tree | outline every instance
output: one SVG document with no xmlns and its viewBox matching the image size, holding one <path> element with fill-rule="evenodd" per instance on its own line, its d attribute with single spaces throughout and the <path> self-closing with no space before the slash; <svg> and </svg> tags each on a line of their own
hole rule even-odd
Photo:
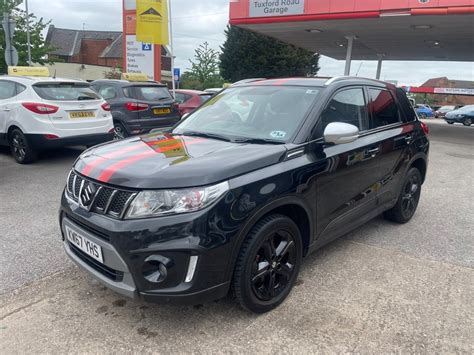
<svg viewBox="0 0 474 355">
<path fill-rule="evenodd" d="M 233 82 L 248 78 L 271 78 L 295 76 L 313 76 L 317 74 L 318 70 L 319 54 L 287 44 L 275 39 L 246 30 L 233 26 L 228 26 L 225 32 L 227 38 L 224 44 L 221 48 L 220 63 L 221 74 L 225 80 Z"/>
<path fill-rule="evenodd" d="M 212 87 L 222 87 L 223 81 L 219 73 L 219 53 L 215 50 L 209 47 L 209 43 L 205 42 L 195 50 L 194 60 L 190 59 L 191 67 L 188 72 L 184 73 L 181 79 L 181 87 L 184 88 L 201 90 Z"/>
<path fill-rule="evenodd" d="M 8 12 L 11 18 L 16 19 L 16 28 L 13 39 L 13 46 L 18 50 L 19 56 L 19 61 L 18 65 L 27 65 L 28 59 L 26 16 L 26 12 L 18 7 L 24 1 L 20 0 L 0 0 L 0 13 Z M 43 18 L 38 19 L 34 14 L 30 13 L 29 19 L 30 35 L 32 61 L 42 65 L 48 62 L 46 55 L 53 49 L 46 45 L 43 33 L 44 29 L 49 25 L 51 21 L 44 22 Z M 5 48 L 5 34 L 2 27 L 0 32 L 0 73 L 4 73 L 8 70 L 4 60 Z"/>
</svg>

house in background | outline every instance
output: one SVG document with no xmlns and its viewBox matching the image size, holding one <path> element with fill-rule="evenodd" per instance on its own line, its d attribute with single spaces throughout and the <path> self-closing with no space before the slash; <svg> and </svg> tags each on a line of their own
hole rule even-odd
<svg viewBox="0 0 474 355">
<path fill-rule="evenodd" d="M 114 31 L 100 31 L 80 30 L 57 28 L 53 25 L 50 25 L 46 38 L 46 43 L 54 49 L 49 53 L 48 58 L 55 63 L 49 66 L 50 73 L 55 73 L 59 77 L 77 78 L 89 81 L 104 78 L 107 72 L 111 71 L 115 68 L 123 68 L 123 36 L 122 32 Z M 171 68 L 171 58 L 169 53 L 166 48 L 162 46 L 162 82 L 166 83 L 171 82 L 172 77 Z"/>
</svg>

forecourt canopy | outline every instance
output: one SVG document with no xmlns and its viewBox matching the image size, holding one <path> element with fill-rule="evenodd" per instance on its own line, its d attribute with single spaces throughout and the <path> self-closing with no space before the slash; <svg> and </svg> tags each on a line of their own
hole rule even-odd
<svg viewBox="0 0 474 355">
<path fill-rule="evenodd" d="M 474 0 L 230 0 L 230 24 L 276 38 L 281 40 L 336 59 L 346 59 L 345 75 L 349 75 L 351 59 L 366 60 L 378 60 L 377 78 L 380 74 L 382 60 L 468 61 L 474 61 Z"/>
</svg>

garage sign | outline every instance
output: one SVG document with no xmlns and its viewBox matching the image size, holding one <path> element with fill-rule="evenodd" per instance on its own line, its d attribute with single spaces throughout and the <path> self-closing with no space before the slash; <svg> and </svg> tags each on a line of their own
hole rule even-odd
<svg viewBox="0 0 474 355">
<path fill-rule="evenodd" d="M 280 16 L 295 15 L 304 14 L 304 4 L 305 0 L 249 0 L 249 17 L 259 17 Z"/>
</svg>

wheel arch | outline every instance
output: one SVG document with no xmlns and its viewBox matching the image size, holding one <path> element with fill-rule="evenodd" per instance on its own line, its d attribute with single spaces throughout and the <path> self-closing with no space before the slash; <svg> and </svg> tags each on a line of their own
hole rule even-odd
<svg viewBox="0 0 474 355">
<path fill-rule="evenodd" d="M 427 168 L 427 162 L 425 158 L 421 156 L 418 156 L 414 158 L 409 166 L 409 169 L 413 167 L 417 168 L 420 172 L 422 177 L 422 183 L 424 183 L 426 178 Z"/>
<path fill-rule="evenodd" d="M 312 211 L 308 203 L 298 196 L 286 196 L 273 201 L 260 208 L 251 215 L 247 219 L 237 236 L 237 238 L 232 251 L 232 262 L 227 273 L 227 279 L 232 279 L 235 263 L 246 237 L 251 230 L 259 221 L 267 216 L 274 214 L 284 215 L 293 220 L 298 227 L 302 238 L 303 248 L 303 256 L 306 256 L 309 250 L 314 232 L 314 224 L 312 216 Z"/>
</svg>

